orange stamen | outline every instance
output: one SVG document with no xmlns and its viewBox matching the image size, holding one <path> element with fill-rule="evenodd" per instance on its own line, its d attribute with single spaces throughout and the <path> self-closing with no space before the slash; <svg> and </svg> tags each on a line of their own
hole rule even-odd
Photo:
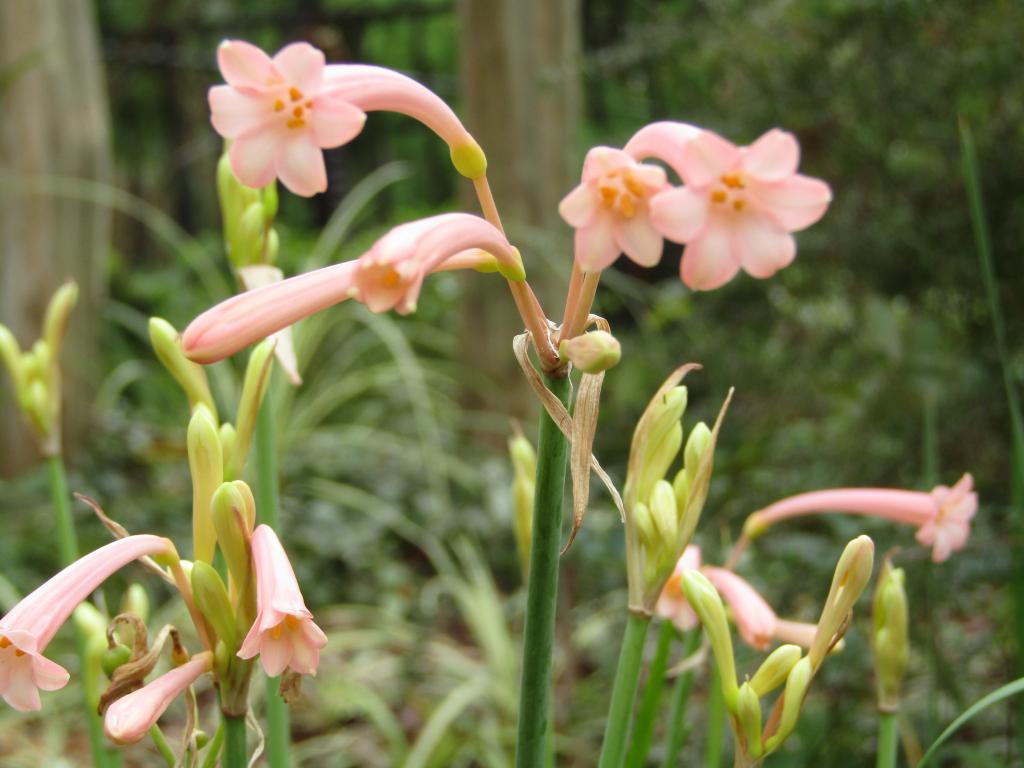
<svg viewBox="0 0 1024 768">
<path fill-rule="evenodd" d="M 277 99 L 274 103 L 274 110 L 278 112 L 283 111 L 285 107 L 283 100 Z"/>
<path fill-rule="evenodd" d="M 712 193 L 711 198 L 712 202 L 717 203 L 722 203 L 726 201 L 728 197 L 727 193 L 723 190 L 716 190 Z"/>
<path fill-rule="evenodd" d="M 302 99 L 303 95 L 301 91 L 294 87 L 289 87 L 289 96 L 292 101 L 298 101 Z"/>
<path fill-rule="evenodd" d="M 733 202 L 733 209 L 738 212 L 743 210 L 745 206 L 745 201 L 741 199 L 738 199 Z"/>
<path fill-rule="evenodd" d="M 305 120 L 299 117 L 295 117 L 287 121 L 287 127 L 292 129 L 304 127 L 306 123 Z"/>
</svg>

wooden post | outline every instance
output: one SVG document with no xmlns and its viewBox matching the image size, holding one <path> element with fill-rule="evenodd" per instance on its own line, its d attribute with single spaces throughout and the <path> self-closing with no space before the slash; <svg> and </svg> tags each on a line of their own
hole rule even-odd
<svg viewBox="0 0 1024 768">
<path fill-rule="evenodd" d="M 64 352 L 65 376 L 65 433 L 71 446 L 88 423 L 93 388 L 101 373 L 96 366 L 98 315 L 105 290 L 104 264 L 110 243 L 110 210 L 86 200 L 51 193 L 48 178 L 61 177 L 110 182 L 111 162 L 107 97 L 93 6 L 88 0 L 5 0 L 0 5 L 0 203 L 0 321 L 9 326 L 23 346 L 37 339 L 45 306 L 52 292 L 67 278 L 77 279 L 81 292 Z M 0 396 L 0 474 L 12 474 L 36 459 L 32 440 L 6 394 Z"/>
</svg>

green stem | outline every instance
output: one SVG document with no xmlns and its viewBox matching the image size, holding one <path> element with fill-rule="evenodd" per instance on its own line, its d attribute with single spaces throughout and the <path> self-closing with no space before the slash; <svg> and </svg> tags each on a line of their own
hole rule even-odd
<svg viewBox="0 0 1024 768">
<path fill-rule="evenodd" d="M 898 721 L 895 713 L 889 712 L 879 712 L 876 768 L 896 768 L 897 764 L 898 744 Z"/>
<path fill-rule="evenodd" d="M 708 695 L 706 737 L 704 759 L 705 768 L 720 768 L 724 754 L 725 706 L 720 677 L 717 665 L 712 663 Z"/>
<path fill-rule="evenodd" d="M 676 768 L 680 763 L 680 756 L 688 734 L 688 729 L 686 725 L 686 713 L 688 701 L 692 688 L 694 676 L 694 670 L 690 669 L 682 673 L 677 677 L 673 691 L 668 734 L 666 738 L 665 757 L 662 764 L 662 768 Z M 702 633 L 698 630 L 688 632 L 684 641 L 684 658 L 688 658 L 698 650 Z"/>
<path fill-rule="evenodd" d="M 162 757 L 169 768 L 174 768 L 177 759 L 165 736 L 157 724 L 150 728 L 149 733 L 151 739 Z"/>
<path fill-rule="evenodd" d="M 214 736 L 207 748 L 206 755 L 202 764 L 202 768 L 216 768 L 225 736 L 225 729 L 223 719 L 219 724 Z"/>
<path fill-rule="evenodd" d="M 637 714 L 634 732 L 626 760 L 627 768 L 641 768 L 645 766 L 659 712 L 665 683 L 665 677 L 672 640 L 676 633 L 674 626 L 670 621 L 663 621 L 660 630 L 654 658 L 651 663 Z"/>
<path fill-rule="evenodd" d="M 547 749 L 551 698 L 552 661 L 558 586 L 558 573 L 562 519 L 562 509 L 568 447 L 566 439 L 545 410 L 540 417 L 538 448 L 538 459 L 524 633 L 519 716 L 516 753 L 516 768 L 535 768 L 544 764 Z M 555 377 L 544 375 L 546 386 L 564 404 L 569 404 L 570 384 L 567 377 Z"/>
<path fill-rule="evenodd" d="M 65 465 L 61 455 L 47 456 L 47 463 L 52 504 L 54 511 L 58 548 L 62 565 L 66 566 L 78 559 L 79 551 L 71 510 Z M 119 753 L 109 745 L 104 736 L 102 724 L 86 685 L 82 685 L 83 710 L 86 720 L 93 765 L 97 768 L 116 768 L 121 762 Z M 76 626 L 76 647 L 81 675 L 91 674 L 88 652 L 88 637 Z"/>
<path fill-rule="evenodd" d="M 234 717 L 222 714 L 222 720 L 225 735 L 222 764 L 224 768 L 246 768 L 249 760 L 247 749 L 247 742 L 246 723 L 244 717 Z"/>
<path fill-rule="evenodd" d="M 255 453 L 257 465 L 256 490 L 257 509 L 261 521 L 277 531 L 279 523 L 278 517 L 279 501 L 279 477 L 277 463 L 277 451 L 272 402 L 273 380 L 272 380 L 260 409 L 255 432 Z M 280 677 L 267 677 L 265 702 L 267 725 L 266 741 L 268 762 L 271 768 L 287 768 L 290 764 L 290 738 L 289 715 L 286 704 L 279 694 Z"/>
<path fill-rule="evenodd" d="M 621 648 L 612 694 L 599 764 L 599 768 L 620 768 L 623 764 L 626 751 L 627 736 L 632 718 L 632 714 L 640 670 L 643 658 L 644 643 L 650 623 L 650 617 L 629 612 Z"/>
</svg>

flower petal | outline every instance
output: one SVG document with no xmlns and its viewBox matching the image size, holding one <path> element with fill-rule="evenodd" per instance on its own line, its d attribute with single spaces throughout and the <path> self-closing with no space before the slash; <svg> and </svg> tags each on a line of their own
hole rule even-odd
<svg viewBox="0 0 1024 768">
<path fill-rule="evenodd" d="M 259 48 L 247 42 L 235 40 L 225 40 L 218 48 L 217 56 L 219 69 L 229 85 L 239 88 L 247 88 L 261 90 L 270 85 L 275 75 L 271 59 Z"/>
<path fill-rule="evenodd" d="M 653 267 L 660 261 L 663 247 L 663 241 L 661 236 L 652 224 L 648 216 L 638 214 L 629 219 L 616 218 L 612 227 L 617 245 L 634 263 L 646 267 Z"/>
<path fill-rule="evenodd" d="M 681 278 L 688 287 L 695 290 L 711 290 L 726 284 L 736 273 L 740 267 L 739 261 L 733 256 L 730 233 L 727 228 L 716 222 L 710 222 L 709 226 L 686 246 L 683 252 L 681 264 Z"/>
<path fill-rule="evenodd" d="M 285 630 L 276 638 L 269 632 L 263 634 L 260 646 L 260 661 L 267 675 L 271 677 L 276 677 L 283 673 L 291 661 L 293 653 L 293 646 L 289 637 L 290 633 Z"/>
<path fill-rule="evenodd" d="M 322 151 L 316 144 L 311 133 L 301 129 L 294 137 L 287 138 L 275 159 L 275 169 L 278 177 L 289 190 L 298 195 L 308 197 L 327 189 L 326 169 Z"/>
<path fill-rule="evenodd" d="M 702 187 L 712 182 L 739 164 L 741 157 L 740 150 L 733 144 L 712 131 L 704 130 L 684 146 L 681 153 L 678 171 L 687 185 Z"/>
<path fill-rule="evenodd" d="M 799 164 L 800 154 L 799 144 L 791 133 L 775 128 L 765 133 L 752 144 L 742 150 L 742 168 L 750 175 L 759 180 L 767 182 L 778 181 L 794 174 Z"/>
<path fill-rule="evenodd" d="M 52 691 L 61 689 L 68 683 L 70 675 L 65 668 L 40 654 L 31 654 L 34 681 L 36 686 L 45 691 Z"/>
<path fill-rule="evenodd" d="M 211 112 L 211 122 L 216 131 L 223 137 L 233 139 L 245 132 L 261 125 L 272 113 L 264 96 L 241 91 L 229 85 L 213 86 L 208 93 L 208 101 Z"/>
<path fill-rule="evenodd" d="M 248 187 L 258 188 L 265 186 L 274 180 L 277 155 L 281 152 L 283 138 L 279 129 L 271 125 L 265 124 L 255 130 L 250 130 L 235 140 L 230 146 L 229 155 L 232 169 L 239 180 Z"/>
<path fill-rule="evenodd" d="M 366 121 L 366 113 L 339 97 L 332 97 L 328 94 L 315 98 L 310 114 L 310 124 L 317 145 L 322 148 L 333 148 L 344 145 L 356 137 L 362 130 Z"/>
<path fill-rule="evenodd" d="M 706 195 L 699 194 L 686 187 L 679 187 L 665 190 L 650 199 L 650 215 L 652 224 L 665 237 L 678 243 L 685 243 L 696 237 L 706 225 L 708 217 L 708 200 Z"/>
<path fill-rule="evenodd" d="M 274 66 L 286 80 L 288 84 L 300 90 L 308 97 L 313 96 L 319 92 L 323 78 L 325 63 L 325 57 L 323 52 L 306 42 L 292 43 L 285 47 L 274 56 L 273 61 Z"/>
<path fill-rule="evenodd" d="M 582 182 L 588 182 L 598 179 L 610 172 L 635 163 L 634 159 L 620 149 L 604 146 L 598 146 L 589 150 L 585 158 L 582 171 Z"/>
<path fill-rule="evenodd" d="M 612 224 L 614 219 L 609 215 L 601 213 L 588 225 L 576 229 L 574 241 L 575 258 L 583 270 L 589 272 L 598 272 L 608 267 L 614 262 L 621 252 L 616 242 Z"/>
<path fill-rule="evenodd" d="M 793 237 L 775 222 L 767 217 L 751 214 L 738 217 L 733 233 L 734 255 L 745 271 L 753 277 L 763 279 L 771 276 L 780 269 L 790 264 L 795 257 L 796 247 Z"/>
<path fill-rule="evenodd" d="M 781 181 L 766 184 L 756 183 L 751 185 L 751 192 L 761 208 L 770 214 L 788 231 L 793 232 L 801 230 L 817 222 L 824 214 L 832 198 L 830 186 L 821 180 L 797 174 Z"/>
<path fill-rule="evenodd" d="M 580 184 L 571 191 L 563 198 L 558 207 L 559 213 L 565 222 L 574 227 L 580 227 L 587 226 L 592 220 L 598 208 L 599 202 L 597 192 L 590 186 L 586 184 Z"/>
<path fill-rule="evenodd" d="M 20 657 L 11 658 L 10 669 L 6 687 L 3 693 L 4 700 L 14 709 L 21 712 L 37 711 L 42 707 L 38 689 L 34 681 L 32 659 L 28 654 Z"/>
</svg>

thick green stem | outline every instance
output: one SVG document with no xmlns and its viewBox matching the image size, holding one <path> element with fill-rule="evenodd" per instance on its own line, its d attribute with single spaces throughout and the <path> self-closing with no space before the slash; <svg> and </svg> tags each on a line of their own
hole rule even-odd
<svg viewBox="0 0 1024 768">
<path fill-rule="evenodd" d="M 247 768 L 248 762 L 246 723 L 244 717 L 234 717 L 221 714 L 225 733 L 222 764 L 223 768 Z"/>
<path fill-rule="evenodd" d="M 164 760 L 168 768 L 172 768 L 176 765 L 177 759 L 165 736 L 157 724 L 150 728 L 149 733 L 150 737 L 161 756 Z"/>
<path fill-rule="evenodd" d="M 665 677 L 672 640 L 676 633 L 673 624 L 669 621 L 663 621 L 660 629 L 655 655 L 650 665 L 646 683 L 639 706 L 633 735 L 626 761 L 627 768 L 643 768 L 646 764 L 648 754 L 661 705 L 665 682 Z"/>
<path fill-rule="evenodd" d="M 277 530 L 278 526 L 279 492 L 279 478 L 277 464 L 277 450 L 273 414 L 271 404 L 272 380 L 259 411 L 255 435 L 255 450 L 257 466 L 256 488 L 256 501 L 260 521 Z M 266 681 L 267 759 L 271 768 L 287 768 L 290 764 L 290 730 L 287 706 L 279 694 L 280 677 L 268 677 Z"/>
<path fill-rule="evenodd" d="M 712 672 L 709 685 L 707 708 L 707 721 L 704 760 L 705 768 L 721 768 L 724 752 L 724 736 L 726 712 L 720 677 L 717 665 L 711 664 Z"/>
<path fill-rule="evenodd" d="M 677 768 L 680 764 L 680 756 L 688 734 L 686 719 L 687 706 L 693 683 L 694 675 L 694 670 L 690 669 L 680 674 L 677 678 L 673 690 L 665 752 L 662 768 Z M 689 658 L 699 647 L 701 636 L 700 630 L 689 631 L 684 640 L 684 658 Z"/>
<path fill-rule="evenodd" d="M 643 655 L 644 643 L 650 623 L 650 617 L 630 612 L 628 618 L 623 639 L 615 678 L 599 764 L 600 768 L 619 768 L 623 765 L 626 751 L 627 737 L 632 718 L 632 713 Z"/>
<path fill-rule="evenodd" d="M 879 712 L 876 768 L 896 768 L 899 738 L 897 714 L 890 712 Z"/>
<path fill-rule="evenodd" d="M 55 518 L 58 548 L 62 567 L 66 566 L 78 559 L 79 553 L 77 538 L 72 518 L 65 466 L 61 455 L 54 455 L 47 458 L 50 489 Z M 86 719 L 93 765 L 97 768 L 115 768 L 121 763 L 120 754 L 106 741 L 100 719 L 87 686 L 83 684 L 82 689 L 84 715 Z M 76 626 L 76 646 L 81 674 L 91 674 L 88 654 L 88 638 Z"/>
<path fill-rule="evenodd" d="M 558 587 L 558 575 L 564 487 L 568 447 L 566 439 L 546 412 L 541 411 L 538 444 L 538 459 L 524 635 L 516 761 L 517 768 L 534 768 L 544 765 L 551 705 L 552 660 Z M 567 406 L 571 387 L 567 377 L 545 376 L 546 386 Z"/>
</svg>

